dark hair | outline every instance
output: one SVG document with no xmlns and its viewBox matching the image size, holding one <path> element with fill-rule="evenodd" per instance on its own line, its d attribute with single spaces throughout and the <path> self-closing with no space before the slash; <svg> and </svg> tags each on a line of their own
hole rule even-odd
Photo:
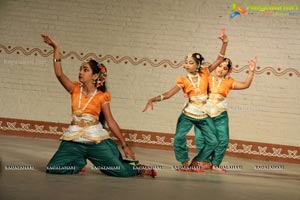
<svg viewBox="0 0 300 200">
<path fill-rule="evenodd" d="M 204 60 L 204 57 L 199 53 L 193 53 L 192 56 L 193 60 L 195 61 L 197 65 L 199 65 L 199 67 L 197 69 L 198 72 L 202 71 L 201 70 L 201 66 Z"/>
<path fill-rule="evenodd" d="M 100 71 L 100 67 L 98 66 L 102 65 L 105 66 L 101 63 L 99 64 L 98 62 L 92 59 L 88 61 L 89 64 L 92 70 L 93 74 L 98 74 Z M 106 122 L 105 117 L 103 113 L 104 112 L 100 112 L 99 117 L 99 121 L 102 125 L 104 127 L 106 126 Z M 107 90 L 105 82 L 103 82 L 103 84 L 101 86 L 97 87 L 97 90 L 104 92 L 108 91 Z"/>
<path fill-rule="evenodd" d="M 232 61 L 228 58 L 224 58 L 222 62 L 226 62 L 227 64 L 228 70 L 230 70 L 232 66 Z"/>
</svg>

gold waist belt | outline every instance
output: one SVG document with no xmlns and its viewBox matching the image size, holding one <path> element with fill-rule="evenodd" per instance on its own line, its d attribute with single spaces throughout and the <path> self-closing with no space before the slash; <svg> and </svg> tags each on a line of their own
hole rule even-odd
<svg viewBox="0 0 300 200">
<path fill-rule="evenodd" d="M 194 101 L 190 100 L 189 103 L 198 107 L 200 106 L 201 108 L 205 103 L 206 105 L 206 101 Z"/>
<path fill-rule="evenodd" d="M 224 98 L 226 97 L 221 96 L 223 95 L 217 94 L 210 94 L 209 97 L 209 99 L 219 101 L 217 102 L 221 102 L 226 99 Z"/>
<path fill-rule="evenodd" d="M 196 115 L 191 113 L 184 110 L 182 112 L 186 115 L 192 118 L 198 119 L 202 119 L 208 117 L 208 115 L 207 114 L 201 115 Z"/>
<path fill-rule="evenodd" d="M 96 121 L 86 121 L 82 120 L 78 121 L 72 120 L 71 123 L 71 125 L 76 125 L 80 127 L 85 127 L 95 125 L 99 123 L 99 121 L 94 120 Z"/>
<path fill-rule="evenodd" d="M 198 104 L 192 103 L 190 102 L 184 107 L 183 112 L 184 114 L 190 117 L 198 119 L 206 118 L 207 116 L 207 114 L 203 111 L 202 107 L 203 109 L 203 104 L 199 104 L 200 103 L 202 102 L 197 102 Z"/>
</svg>

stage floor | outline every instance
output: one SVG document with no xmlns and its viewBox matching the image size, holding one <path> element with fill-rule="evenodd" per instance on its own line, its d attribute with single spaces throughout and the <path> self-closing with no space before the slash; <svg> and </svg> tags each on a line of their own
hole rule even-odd
<svg viewBox="0 0 300 200">
<path fill-rule="evenodd" d="M 21 200 L 44 199 L 42 200 L 53 199 L 57 200 L 80 199 L 85 200 L 89 199 L 122 200 L 129 200 L 141 199 L 145 200 L 164 199 L 200 199 L 225 200 L 229 199 L 244 200 L 252 199 L 259 200 L 280 200 L 284 199 L 295 200 L 300 200 L 300 165 L 243 159 L 231 157 L 225 157 L 222 166 L 228 169 L 227 173 L 223 174 L 208 172 L 204 174 L 176 172 L 173 167 L 180 164 L 176 162 L 173 152 L 169 151 L 140 148 L 133 148 L 137 157 L 141 163 L 150 165 L 158 169 L 158 176 L 154 179 L 147 177 L 119 178 L 106 176 L 99 171 L 94 169 L 91 163 L 88 162 L 86 174 L 80 175 L 51 175 L 44 173 L 46 165 L 59 146 L 59 141 L 48 139 L 16 137 L 2 135 L 0 138 L 1 166 L 0 185 L 0 199 L 5 200 L 16 199 Z"/>
</svg>

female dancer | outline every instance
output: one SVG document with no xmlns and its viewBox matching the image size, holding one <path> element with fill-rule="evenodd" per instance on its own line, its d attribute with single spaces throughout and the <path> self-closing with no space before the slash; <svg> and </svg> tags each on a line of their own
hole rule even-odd
<svg viewBox="0 0 300 200">
<path fill-rule="evenodd" d="M 71 96 L 72 102 L 72 122 L 61 138 L 62 141 L 58 150 L 47 165 L 46 173 L 61 174 L 74 174 L 79 173 L 82 168 L 86 165 L 86 159 L 89 159 L 99 170 L 108 175 L 122 177 L 126 177 L 135 176 L 141 174 L 149 175 L 155 177 L 157 171 L 143 166 L 135 166 L 137 162 L 129 162 L 124 160 L 116 145 L 110 137 L 109 134 L 103 127 L 105 120 L 112 133 L 120 140 L 125 156 L 135 160 L 135 154 L 126 143 L 122 135 L 118 125 L 114 119 L 110 110 L 110 105 L 111 95 L 106 89 L 105 82 L 107 75 L 105 66 L 91 59 L 83 62 L 80 67 L 79 74 L 79 82 L 76 81 L 72 82 L 63 72 L 61 64 L 61 60 L 59 47 L 57 43 L 47 35 L 42 34 L 45 43 L 53 47 L 54 51 L 54 57 L 53 61 L 55 74 L 62 85 Z"/>
<path fill-rule="evenodd" d="M 178 77 L 176 81 L 176 86 L 167 92 L 155 97 L 149 99 L 143 111 L 144 113 L 150 106 L 153 110 L 153 102 L 161 101 L 170 98 L 181 90 L 189 97 L 189 102 L 187 103 L 178 119 L 174 141 L 174 149 L 176 158 L 183 166 L 179 169 L 188 170 L 193 168 L 198 172 L 202 172 L 202 169 L 193 167 L 198 167 L 200 162 L 205 160 L 212 152 L 217 147 L 218 143 L 216 136 L 216 130 L 211 119 L 203 110 L 203 106 L 206 102 L 207 98 L 208 78 L 210 71 L 213 71 L 223 60 L 229 38 L 224 33 L 224 28 L 221 32 L 221 36 L 219 37 L 223 42 L 219 56 L 213 64 L 209 66 L 201 65 L 204 59 L 201 54 L 197 53 L 190 54 L 185 58 L 184 68 L 187 72 L 187 77 Z M 206 144 L 204 148 L 193 160 L 190 167 L 189 166 L 188 148 L 186 144 L 186 136 L 193 125 L 199 128 L 204 135 Z"/>
<path fill-rule="evenodd" d="M 207 102 L 205 106 L 206 113 L 211 117 L 217 130 L 217 138 L 219 142 L 218 146 L 213 152 L 210 159 L 206 159 L 207 163 L 202 163 L 205 167 L 203 168 L 210 168 L 214 171 L 225 172 L 225 170 L 219 167 L 225 155 L 226 151 L 229 141 L 229 130 L 227 108 L 227 103 L 226 98 L 230 90 L 239 90 L 249 88 L 252 82 L 256 65 L 256 58 L 252 60 L 248 61 L 249 71 L 247 78 L 244 82 L 239 82 L 230 77 L 225 78 L 232 70 L 232 61 L 228 58 L 224 58 L 223 62 L 217 67 L 212 75 L 208 77 L 209 83 L 209 97 Z M 198 129 L 198 127 L 195 127 L 195 137 L 200 138 L 203 147 L 205 146 L 204 141 L 204 135 L 202 136 L 201 130 Z M 210 162 L 212 166 L 210 167 Z"/>
</svg>

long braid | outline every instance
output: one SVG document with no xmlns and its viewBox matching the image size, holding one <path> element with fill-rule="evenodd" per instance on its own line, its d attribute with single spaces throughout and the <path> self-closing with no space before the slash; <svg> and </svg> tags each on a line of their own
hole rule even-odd
<svg viewBox="0 0 300 200">
<path fill-rule="evenodd" d="M 107 91 L 106 84 L 105 80 L 106 80 L 107 75 L 107 71 L 105 66 L 102 63 L 100 64 L 96 61 L 92 59 L 91 58 L 88 62 L 92 69 L 94 75 L 95 73 L 99 74 L 99 76 L 96 82 L 95 81 L 95 85 L 99 91 L 103 92 L 103 93 Z M 101 126 L 106 127 L 106 122 L 105 117 L 103 113 L 104 112 L 100 112 L 99 117 L 99 122 L 103 125 Z"/>
</svg>

